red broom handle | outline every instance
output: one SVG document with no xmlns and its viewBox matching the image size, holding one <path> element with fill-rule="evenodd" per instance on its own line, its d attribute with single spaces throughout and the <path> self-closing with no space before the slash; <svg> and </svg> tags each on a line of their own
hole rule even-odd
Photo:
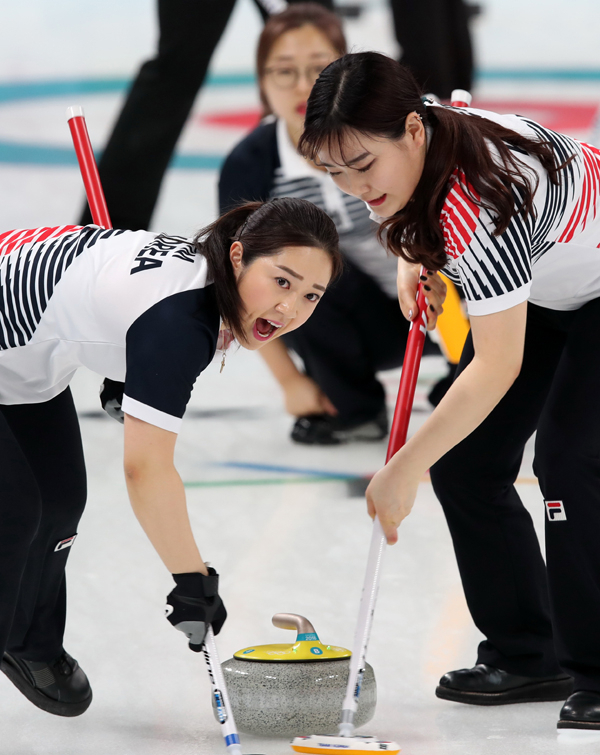
<svg viewBox="0 0 600 755">
<path fill-rule="evenodd" d="M 418 286 L 417 301 L 418 315 L 411 323 L 408 336 L 397 399 L 390 434 L 386 459 L 386 463 L 405 444 L 406 440 L 422 354 L 426 335 L 427 319 L 425 295 L 421 281 Z"/>
<path fill-rule="evenodd" d="M 104 228 L 111 229 L 112 225 L 105 199 L 83 111 L 82 106 L 74 106 L 67 109 L 67 118 L 85 189 L 93 220 L 96 225 Z"/>
</svg>

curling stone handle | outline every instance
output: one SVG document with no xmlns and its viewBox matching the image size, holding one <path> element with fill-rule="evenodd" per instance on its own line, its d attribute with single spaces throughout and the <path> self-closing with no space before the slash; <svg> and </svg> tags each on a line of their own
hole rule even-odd
<svg viewBox="0 0 600 755">
<path fill-rule="evenodd" d="M 279 628 L 291 630 L 296 630 L 300 634 L 316 634 L 314 627 L 308 619 L 300 615 L 288 613 L 277 613 L 272 618 L 273 625 Z"/>
</svg>

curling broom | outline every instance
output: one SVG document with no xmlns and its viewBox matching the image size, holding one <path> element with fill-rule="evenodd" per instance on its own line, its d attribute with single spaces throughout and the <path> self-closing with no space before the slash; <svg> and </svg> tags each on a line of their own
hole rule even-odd
<svg viewBox="0 0 600 755">
<path fill-rule="evenodd" d="M 75 106 L 67 108 L 67 117 L 92 217 L 95 224 L 101 227 L 111 229 L 112 225 L 108 211 L 82 107 Z M 242 755 L 239 738 L 235 724 L 219 659 L 212 627 L 208 625 L 203 648 L 203 652 L 209 673 L 218 719 L 227 750 L 230 755 Z"/>
<path fill-rule="evenodd" d="M 380 522 L 375 518 L 352 653 L 346 692 L 343 704 L 338 736 L 313 735 L 305 737 L 296 737 L 292 742 L 292 749 L 297 752 L 315 755 L 364 755 L 368 753 L 384 752 L 390 755 L 397 755 L 401 747 L 395 742 L 379 740 L 375 737 L 355 736 L 354 719 L 358 704 L 362 680 L 365 670 L 366 656 L 379 585 L 383 554 L 386 542 Z M 387 453 L 386 462 L 405 444 L 421 358 L 426 334 L 427 322 L 425 296 L 422 284 L 419 284 L 417 299 L 418 316 L 411 322 Z"/>
</svg>

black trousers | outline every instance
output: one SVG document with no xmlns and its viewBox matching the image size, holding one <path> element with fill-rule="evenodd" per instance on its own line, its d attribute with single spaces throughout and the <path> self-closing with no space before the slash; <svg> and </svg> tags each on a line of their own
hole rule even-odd
<svg viewBox="0 0 600 755">
<path fill-rule="evenodd" d="M 62 548 L 58 545 L 75 534 L 86 501 L 86 476 L 78 421 L 70 389 L 50 401 L 40 404 L 0 406 L 0 655 L 6 649 L 28 660 L 49 661 L 61 654 L 66 614 L 65 566 L 71 547 Z"/>
<path fill-rule="evenodd" d="M 478 660 L 517 674 L 540 676 L 557 672 L 560 667 L 575 678 L 575 690 L 600 690 L 600 464 L 600 298 L 573 312 L 555 312 L 529 304 L 524 361 L 521 373 L 502 401 L 476 430 L 435 464 L 431 471 L 433 487 L 443 507 L 451 533 L 467 601 L 474 622 L 486 637 L 479 647 Z M 545 501 L 561 502 L 566 518 L 546 515 L 546 569 L 531 520 L 514 489 L 526 441 L 537 430 L 534 468 Z M 461 372 L 474 355 L 470 336 L 458 368 Z"/>
<path fill-rule="evenodd" d="M 425 91 L 449 100 L 453 88 L 471 89 L 473 75 L 473 55 L 469 24 L 469 10 L 462 0 L 391 0 L 396 38 L 402 48 L 401 63 L 409 67 Z"/>
<path fill-rule="evenodd" d="M 347 261 L 343 274 L 328 290 L 310 318 L 304 325 L 284 337 L 284 342 L 302 358 L 306 373 L 313 378 L 339 411 L 340 419 L 352 422 L 373 419 L 385 406 L 385 390 L 375 376 L 376 371 L 400 366 L 403 359 L 409 323 L 402 315 L 397 299 L 390 299 L 372 279 Z"/>
<path fill-rule="evenodd" d="M 99 163 L 99 170 L 113 227 L 133 230 L 148 229 L 164 175 L 180 135 L 204 80 L 214 51 L 226 27 L 236 0 L 158 0 L 159 38 L 157 56 L 143 64 L 131 88 Z M 93 222 L 87 204 L 79 222 L 84 225 Z M 327 8 L 332 9 L 332 0 L 318 0 Z"/>
</svg>

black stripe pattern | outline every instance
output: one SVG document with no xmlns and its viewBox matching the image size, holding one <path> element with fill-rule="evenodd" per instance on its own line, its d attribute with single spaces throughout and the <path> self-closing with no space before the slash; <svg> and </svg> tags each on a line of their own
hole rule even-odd
<svg viewBox="0 0 600 755">
<path fill-rule="evenodd" d="M 27 242 L 0 256 L 0 350 L 26 345 L 32 338 L 56 286 L 68 268 L 83 251 L 92 248 L 97 241 L 123 232 L 87 227 L 60 235 L 42 242 Z"/>
<path fill-rule="evenodd" d="M 583 169 L 583 160 L 580 145 L 570 138 L 544 128 L 532 121 L 522 118 L 525 123 L 537 134 L 539 139 L 549 143 L 555 153 L 558 164 L 564 164 L 573 154 L 576 158 L 561 169 L 559 176 L 559 184 L 554 184 L 548 180 L 544 204 L 538 214 L 535 232 L 532 236 L 532 260 L 535 261 L 553 247 L 555 242 L 547 240 L 549 235 L 562 223 L 569 203 L 573 201 L 577 185 L 581 180 Z"/>
<path fill-rule="evenodd" d="M 506 231 L 498 236 L 494 235 L 494 215 L 471 200 L 465 202 L 464 195 L 452 187 L 444 205 L 465 218 L 476 218 L 470 233 L 470 238 L 464 239 L 465 232 L 459 233 L 443 213 L 441 219 L 446 235 L 453 239 L 460 237 L 458 243 L 462 253 L 453 259 L 449 256 L 444 272 L 453 282 L 462 285 L 467 299 L 474 302 L 489 299 L 515 291 L 531 281 L 533 264 L 555 245 L 559 229 L 566 219 L 565 214 L 572 205 L 583 174 L 583 159 L 580 145 L 574 140 L 546 129 L 534 122 L 521 118 L 524 123 L 533 130 L 540 140 L 550 143 L 556 155 L 558 164 L 562 164 L 573 154 L 576 158 L 560 170 L 558 185 L 547 179 L 534 197 L 536 211 L 534 216 L 522 217 L 523 198 L 521 192 L 513 186 L 515 213 Z M 541 179 L 546 178 L 541 167 L 535 169 Z M 532 175 L 534 170 L 529 163 L 526 167 Z"/>
<path fill-rule="evenodd" d="M 271 197 L 293 197 L 308 200 L 329 214 L 336 225 L 341 241 L 345 235 L 373 235 L 373 224 L 369 217 L 369 212 L 363 201 L 355 197 L 340 192 L 340 209 L 336 211 L 327 205 L 321 184 L 318 179 L 309 176 L 297 178 L 289 178 L 284 175 L 282 168 L 276 168 L 271 193 Z"/>
</svg>

